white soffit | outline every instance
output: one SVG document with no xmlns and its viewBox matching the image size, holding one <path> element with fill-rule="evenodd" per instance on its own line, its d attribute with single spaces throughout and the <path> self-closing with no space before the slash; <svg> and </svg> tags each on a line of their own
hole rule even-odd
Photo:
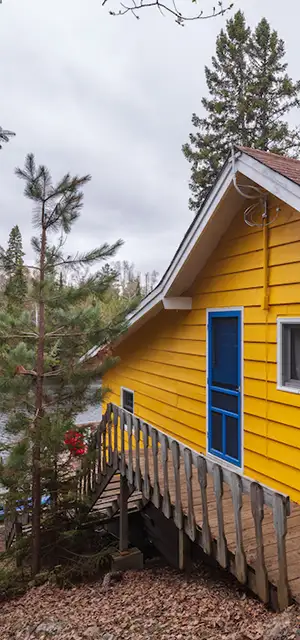
<svg viewBox="0 0 300 640">
<path fill-rule="evenodd" d="M 192 298 L 190 297 L 181 296 L 179 297 L 171 297 L 163 298 L 163 305 L 164 309 L 169 310 L 191 310 L 192 308 Z"/>
</svg>

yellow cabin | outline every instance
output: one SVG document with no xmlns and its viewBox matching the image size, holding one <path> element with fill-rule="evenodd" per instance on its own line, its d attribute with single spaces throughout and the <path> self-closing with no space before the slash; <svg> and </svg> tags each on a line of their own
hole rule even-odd
<svg viewBox="0 0 300 640">
<path fill-rule="evenodd" d="M 239 147 L 235 149 L 202 207 L 190 226 L 160 283 L 141 303 L 130 319 L 128 330 L 114 350 L 120 362 L 104 376 L 104 385 L 111 389 L 108 401 L 120 406 L 144 421 L 223 467 L 290 496 L 293 501 L 300 502 L 300 162 L 263 151 Z"/>
</svg>

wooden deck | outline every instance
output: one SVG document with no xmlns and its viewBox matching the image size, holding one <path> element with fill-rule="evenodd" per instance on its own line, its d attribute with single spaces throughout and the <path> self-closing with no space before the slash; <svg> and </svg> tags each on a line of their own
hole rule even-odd
<svg viewBox="0 0 300 640">
<path fill-rule="evenodd" d="M 291 512 L 287 519 L 286 549 L 288 580 L 292 596 L 300 603 L 300 505 L 291 502 Z M 271 507 L 265 506 L 262 527 L 265 563 L 269 581 L 277 585 L 279 577 L 278 567 L 277 544 L 273 513 Z M 257 546 L 255 527 L 252 514 L 250 496 L 243 493 L 243 503 L 241 511 L 243 547 L 245 553 L 247 564 L 255 569 Z M 224 529 L 228 550 L 235 555 L 236 549 L 236 530 L 232 500 L 231 488 L 224 482 L 223 489 L 223 507 Z M 207 485 L 207 496 L 208 518 L 211 534 L 216 541 L 218 536 L 218 525 L 216 501 L 212 477 L 208 474 Z M 200 529 L 203 525 L 203 508 L 200 489 L 196 471 L 193 467 L 192 481 L 193 489 L 193 505 L 196 524 Z M 180 469 L 180 478 L 182 507 L 186 517 L 188 513 L 188 496 L 186 486 L 184 469 Z M 173 469 L 170 461 L 168 465 L 169 475 L 169 487 L 171 502 L 175 505 L 175 483 L 173 477 Z M 163 479 L 162 468 L 159 463 L 159 480 L 163 495 Z M 151 481 L 153 481 L 153 462 L 149 463 Z"/>
<path fill-rule="evenodd" d="M 284 610 L 292 599 L 300 601 L 300 505 L 290 504 L 288 497 L 256 482 L 224 469 L 218 464 L 214 463 L 117 407 L 112 405 L 108 409 L 94 438 L 94 454 L 92 466 L 84 472 L 90 478 L 83 483 L 86 488 L 97 484 L 97 477 L 103 477 L 109 469 L 116 468 L 127 480 L 129 488 L 140 492 L 145 503 L 148 499 L 168 518 L 173 520 L 178 529 L 211 556 L 223 567 L 235 575 L 240 582 L 247 585 L 265 602 Z"/>
</svg>

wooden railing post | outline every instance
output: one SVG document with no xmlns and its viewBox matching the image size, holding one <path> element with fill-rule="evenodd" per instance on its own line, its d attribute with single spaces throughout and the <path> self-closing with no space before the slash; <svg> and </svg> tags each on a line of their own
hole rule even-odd
<svg viewBox="0 0 300 640">
<path fill-rule="evenodd" d="M 120 473 L 125 476 L 126 470 L 125 449 L 125 430 L 124 415 L 124 411 L 122 408 L 120 417 L 121 443 L 121 447 L 120 468 Z"/>
<path fill-rule="evenodd" d="M 279 494 L 275 493 L 274 498 L 273 515 L 277 541 L 278 565 L 279 576 L 277 585 L 278 603 L 279 609 L 282 610 L 286 608 L 289 604 L 288 572 L 287 571 L 286 543 L 287 523 L 287 506 L 284 497 Z"/>
<path fill-rule="evenodd" d="M 133 460 L 132 439 L 132 416 L 131 414 L 127 412 L 126 417 L 127 430 L 128 438 L 128 480 L 130 485 L 134 484 L 133 483 Z"/>
<path fill-rule="evenodd" d="M 255 527 L 256 547 L 255 573 L 256 579 L 256 590 L 257 594 L 263 602 L 267 603 L 269 599 L 267 573 L 265 563 L 263 538 L 262 523 L 264 516 L 264 506 L 263 489 L 258 483 L 252 482 L 250 487 L 251 509 Z"/>
<path fill-rule="evenodd" d="M 169 489 L 168 472 L 168 439 L 166 435 L 162 435 L 161 440 L 162 458 L 164 481 L 164 486 L 163 497 L 162 510 L 164 514 L 167 518 L 170 518 L 172 513 L 170 495 Z"/>
<path fill-rule="evenodd" d="M 96 443 L 97 451 L 97 480 L 99 483 L 102 473 L 102 459 L 101 461 L 102 455 L 102 434 L 104 427 L 104 419 L 105 421 L 104 415 L 97 429 L 97 445 Z"/>
<path fill-rule="evenodd" d="M 172 453 L 174 474 L 175 486 L 175 499 L 174 522 L 180 531 L 183 527 L 183 517 L 181 496 L 180 473 L 180 451 L 178 443 L 174 439 L 171 444 L 171 449 Z"/>
<path fill-rule="evenodd" d="M 88 489 L 88 472 L 87 463 L 85 462 L 83 469 L 83 493 L 84 497 L 86 497 Z"/>
<path fill-rule="evenodd" d="M 80 468 L 77 472 L 77 499 L 79 503 L 82 499 L 83 495 L 83 485 L 82 468 Z"/>
<path fill-rule="evenodd" d="M 128 508 L 129 488 L 126 476 L 120 475 L 120 507 L 119 530 L 119 552 L 126 552 L 128 549 Z"/>
<path fill-rule="evenodd" d="M 240 476 L 236 473 L 232 473 L 231 478 L 231 483 L 232 499 L 234 511 L 236 542 L 235 563 L 236 571 L 236 575 L 239 581 L 244 585 L 247 581 L 247 566 L 245 554 L 243 546 L 242 525 L 241 513 L 242 505 L 242 485 Z"/>
<path fill-rule="evenodd" d="M 92 438 L 93 447 L 92 448 L 92 474 L 91 481 L 92 491 L 94 491 L 96 486 L 96 458 L 97 448 L 96 450 L 97 442 L 97 432 L 94 432 Z"/>
<path fill-rule="evenodd" d="M 198 479 L 201 491 L 202 511 L 202 548 L 206 554 L 210 555 L 212 550 L 212 540 L 210 528 L 209 523 L 208 508 L 207 499 L 207 467 L 205 458 L 201 456 L 197 457 Z"/>
<path fill-rule="evenodd" d="M 113 465 L 116 470 L 118 467 L 118 426 L 119 414 L 118 407 L 114 405 L 113 408 L 113 416 L 114 436 L 114 442 Z"/>
<path fill-rule="evenodd" d="M 143 484 L 143 493 L 144 497 L 148 500 L 150 499 L 150 488 L 149 465 L 148 448 L 149 440 L 149 429 L 147 423 L 142 422 L 142 427 L 143 436 L 144 456 L 144 473 Z"/>
<path fill-rule="evenodd" d="M 107 423 L 108 441 L 108 457 L 107 461 L 109 466 L 112 466 L 113 461 L 112 444 L 112 418 L 111 416 L 112 412 L 111 407 L 109 404 L 108 419 Z"/>
<path fill-rule="evenodd" d="M 193 501 L 192 478 L 192 454 L 190 449 L 186 448 L 184 450 L 184 460 L 186 481 L 187 489 L 188 509 L 188 513 L 186 527 L 185 529 L 187 534 L 192 541 L 195 541 L 196 537 L 196 526 L 195 521 Z"/>
<path fill-rule="evenodd" d="M 153 478 L 154 476 L 153 485 L 153 492 L 152 501 L 156 508 L 160 508 L 160 489 L 159 484 L 158 461 L 158 433 L 156 429 L 152 427 L 151 432 L 152 445 L 153 461 Z"/>
<path fill-rule="evenodd" d="M 221 467 L 216 463 L 213 468 L 214 485 L 214 489 L 216 500 L 218 527 L 217 552 L 217 560 L 220 565 L 221 566 L 226 569 L 228 565 L 228 555 L 227 544 L 224 529 L 223 506 L 222 502 L 223 494 L 223 482 L 222 471 Z"/>
<path fill-rule="evenodd" d="M 140 453 L 140 420 L 134 417 L 133 419 L 135 439 L 136 451 L 135 475 L 135 484 L 137 491 L 141 491 L 142 487 L 141 478 Z"/>
</svg>

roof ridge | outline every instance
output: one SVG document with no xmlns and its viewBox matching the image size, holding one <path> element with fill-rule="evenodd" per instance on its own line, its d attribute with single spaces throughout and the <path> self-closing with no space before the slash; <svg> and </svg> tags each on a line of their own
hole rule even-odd
<svg viewBox="0 0 300 640">
<path fill-rule="evenodd" d="M 254 147 L 250 147 L 241 145 L 236 145 L 236 148 L 241 151 L 246 153 L 249 152 L 256 153 L 269 156 L 274 156 L 275 158 L 290 162 L 291 161 L 296 163 L 300 163 L 300 158 L 293 158 L 289 156 L 276 153 L 272 151 L 259 149 Z"/>
</svg>

